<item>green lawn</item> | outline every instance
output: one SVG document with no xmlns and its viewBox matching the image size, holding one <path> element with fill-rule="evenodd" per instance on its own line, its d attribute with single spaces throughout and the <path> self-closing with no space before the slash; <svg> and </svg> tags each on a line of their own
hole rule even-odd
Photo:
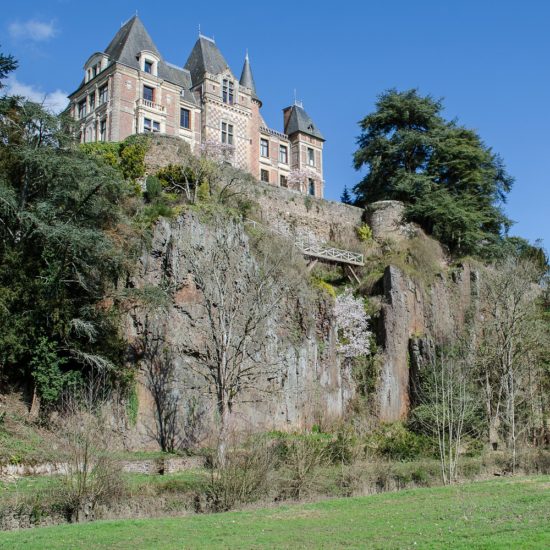
<svg viewBox="0 0 550 550">
<path fill-rule="evenodd" d="M 260 548 L 462 548 L 466 549 L 522 548 L 550 548 L 550 476 L 480 482 L 454 487 L 412 490 L 357 498 L 330 500 L 313 504 L 285 506 L 251 511 L 150 520 L 108 521 L 79 525 L 67 525 L 0 534 L 0 548 L 19 549 L 111 549 Z"/>
</svg>

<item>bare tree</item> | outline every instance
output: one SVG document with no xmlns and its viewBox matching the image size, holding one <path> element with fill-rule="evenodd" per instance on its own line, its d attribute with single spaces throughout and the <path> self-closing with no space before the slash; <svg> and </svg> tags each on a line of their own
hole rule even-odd
<svg viewBox="0 0 550 550">
<path fill-rule="evenodd" d="M 141 363 L 145 376 L 145 382 L 153 400 L 154 409 L 155 425 L 152 435 L 156 440 L 162 451 L 167 452 L 186 450 L 196 445 L 200 440 L 200 434 L 203 423 L 204 412 L 192 398 L 186 404 L 177 386 L 177 376 L 174 353 L 163 334 L 153 328 L 149 322 L 149 318 L 146 314 L 143 336 L 140 343 L 142 347 L 140 355 Z"/>
<path fill-rule="evenodd" d="M 434 436 L 438 445 L 442 480 L 446 485 L 455 482 L 458 474 L 458 467 L 463 439 L 467 435 L 472 431 L 472 420 L 477 410 L 475 395 L 471 386 L 471 370 L 468 359 L 464 357 L 462 353 L 454 355 L 441 350 L 427 362 L 424 372 L 421 375 L 421 382 L 416 394 L 419 404 L 413 413 L 415 421 L 421 424 L 423 429 Z"/>
<path fill-rule="evenodd" d="M 541 294 L 541 288 L 538 284 L 541 274 L 533 263 L 512 257 L 485 273 L 481 290 L 480 333 L 477 354 L 480 378 L 484 389 L 485 405 L 491 442 L 496 449 L 501 435 L 512 454 L 512 472 L 516 468 L 518 438 L 536 415 L 542 418 L 540 411 L 527 409 L 537 407 L 537 388 L 541 388 L 541 355 L 548 346 L 548 332 L 543 326 L 537 301 Z M 527 411 L 528 419 L 517 415 L 522 411 Z"/>
<path fill-rule="evenodd" d="M 97 504 L 108 502 L 119 496 L 123 490 L 123 483 L 120 465 L 113 453 L 113 432 L 110 428 L 109 416 L 111 411 L 112 396 L 107 381 L 107 373 L 99 371 L 91 371 L 82 385 L 67 389 L 62 396 L 63 415 L 59 419 L 59 430 L 65 441 L 69 455 L 64 480 L 66 510 L 69 520 L 79 522 L 93 519 Z"/>
<path fill-rule="evenodd" d="M 248 389 L 256 390 L 267 380 L 275 377 L 280 365 L 268 360 L 267 348 L 272 344 L 272 333 L 269 329 L 269 323 L 292 284 L 293 265 L 289 260 L 294 251 L 287 241 L 279 243 L 273 234 L 257 237 L 252 255 L 250 241 L 239 222 L 223 217 L 216 217 L 210 221 L 210 228 L 194 238 L 186 255 L 190 268 L 190 274 L 202 296 L 200 307 L 203 311 L 207 326 L 204 332 L 204 340 L 199 361 L 190 361 L 189 366 L 205 381 L 207 386 L 215 396 L 220 425 L 218 445 L 218 458 L 221 465 L 225 464 L 231 414 L 235 404 Z"/>
</svg>

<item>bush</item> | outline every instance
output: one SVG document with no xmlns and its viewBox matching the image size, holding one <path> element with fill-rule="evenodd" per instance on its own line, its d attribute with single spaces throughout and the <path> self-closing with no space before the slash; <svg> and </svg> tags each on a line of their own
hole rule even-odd
<svg viewBox="0 0 550 550">
<path fill-rule="evenodd" d="M 253 440 L 246 449 L 233 449 L 227 453 L 225 465 L 212 468 L 211 479 L 206 491 L 206 505 L 208 510 L 216 512 L 228 511 L 237 505 L 254 502 L 268 494 L 268 477 L 274 463 L 274 455 L 271 447 L 266 440 Z"/>
<path fill-rule="evenodd" d="M 356 228 L 356 232 L 358 239 L 362 242 L 366 242 L 371 241 L 373 237 L 372 232 L 372 230 L 369 225 L 365 224 L 362 225 L 357 227 Z"/>
<path fill-rule="evenodd" d="M 281 484 L 280 494 L 282 498 L 288 498 L 299 499 L 312 489 L 316 482 L 316 472 L 319 466 L 329 458 L 329 454 L 327 444 L 325 438 L 313 437 L 300 437 L 287 442 L 286 455 L 284 465 L 281 471 L 280 486 Z"/>
<path fill-rule="evenodd" d="M 433 453 L 433 445 L 430 439 L 425 436 L 419 435 L 410 431 L 400 422 L 383 425 L 367 438 L 366 448 L 387 459 L 401 461 L 408 461 L 413 460 L 421 456 L 431 456 Z"/>
<path fill-rule="evenodd" d="M 120 166 L 125 179 L 136 180 L 144 176 L 146 171 L 145 156 L 148 149 L 148 136 L 138 135 L 128 137 L 120 146 Z"/>
<path fill-rule="evenodd" d="M 161 182 L 158 177 L 152 176 L 148 176 L 146 180 L 146 186 L 145 197 L 148 202 L 152 202 L 156 199 L 161 196 L 162 192 L 162 186 Z"/>
</svg>

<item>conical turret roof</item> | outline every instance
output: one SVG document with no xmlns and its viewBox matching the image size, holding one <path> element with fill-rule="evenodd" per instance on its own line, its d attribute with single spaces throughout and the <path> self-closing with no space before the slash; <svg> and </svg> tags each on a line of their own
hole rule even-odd
<svg viewBox="0 0 550 550">
<path fill-rule="evenodd" d="M 249 60 L 248 51 L 246 54 L 244 63 L 239 83 L 240 85 L 250 89 L 252 92 L 252 98 L 259 100 L 257 95 L 256 88 Z"/>
<path fill-rule="evenodd" d="M 213 40 L 207 37 L 200 35 L 192 50 L 186 63 L 185 68 L 190 72 L 193 86 L 195 86 L 202 81 L 205 73 L 209 73 L 215 75 L 221 73 L 230 68 Z"/>
</svg>

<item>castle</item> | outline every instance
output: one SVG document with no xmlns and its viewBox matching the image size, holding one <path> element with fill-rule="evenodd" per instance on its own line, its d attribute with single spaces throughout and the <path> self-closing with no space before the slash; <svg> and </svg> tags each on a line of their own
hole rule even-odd
<svg viewBox="0 0 550 550">
<path fill-rule="evenodd" d="M 283 187 L 290 187 L 317 197 L 323 197 L 323 136 L 298 101 L 283 110 L 284 133 L 268 128 L 260 112 L 263 103 L 258 97 L 249 59 L 246 55 L 240 79 L 235 77 L 213 39 L 200 34 L 183 68 L 165 61 L 138 17 L 134 16 L 120 28 L 105 51 L 93 53 L 84 65 L 85 75 L 78 89 L 69 96 L 71 115 L 80 122 L 80 142 L 120 141 L 133 134 L 154 132 L 179 137 L 189 143 L 193 151 L 198 154 L 208 148 L 222 150 L 226 161 L 249 172 L 260 181 Z"/>
</svg>

